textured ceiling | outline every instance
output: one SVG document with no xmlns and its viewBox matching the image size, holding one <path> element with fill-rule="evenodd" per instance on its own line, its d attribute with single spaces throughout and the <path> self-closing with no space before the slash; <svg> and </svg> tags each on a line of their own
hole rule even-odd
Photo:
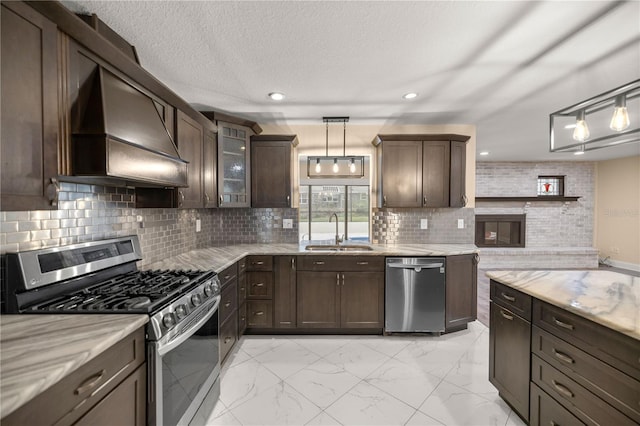
<svg viewBox="0 0 640 426">
<path fill-rule="evenodd" d="M 136 47 L 142 66 L 195 107 L 227 111 L 266 124 L 320 124 L 323 116 L 351 116 L 350 123 L 421 124 L 473 124 L 477 126 L 477 151 L 490 150 L 487 160 L 575 160 L 572 154 L 548 154 L 549 113 L 640 78 L 640 2 L 558 1 L 545 2 L 501 1 L 257 1 L 63 1 L 73 12 L 94 13 Z M 589 152 L 579 160 L 598 160 L 640 154 L 640 144 Z M 286 99 L 277 103 L 268 99 L 267 93 L 275 91 L 286 93 Z M 403 100 L 400 96 L 411 91 L 420 93 L 415 100 Z M 634 113 L 631 120 L 640 120 L 640 113 Z"/>
</svg>

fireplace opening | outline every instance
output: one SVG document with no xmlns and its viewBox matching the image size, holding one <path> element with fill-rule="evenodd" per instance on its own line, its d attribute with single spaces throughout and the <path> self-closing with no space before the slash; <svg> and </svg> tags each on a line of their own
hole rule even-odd
<svg viewBox="0 0 640 426">
<path fill-rule="evenodd" d="M 525 247 L 525 214 L 519 215 L 475 215 L 475 244 L 479 247 Z"/>
</svg>

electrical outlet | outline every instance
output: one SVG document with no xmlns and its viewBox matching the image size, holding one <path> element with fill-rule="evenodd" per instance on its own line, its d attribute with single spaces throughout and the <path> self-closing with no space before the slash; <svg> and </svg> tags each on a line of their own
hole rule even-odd
<svg viewBox="0 0 640 426">
<path fill-rule="evenodd" d="M 457 225 L 458 229 L 463 229 L 464 227 L 464 219 L 458 219 L 457 221 Z"/>
<path fill-rule="evenodd" d="M 196 232 L 201 232 L 201 219 L 196 219 Z"/>
<path fill-rule="evenodd" d="M 420 229 L 428 229 L 428 219 L 425 218 L 420 220 Z"/>
<path fill-rule="evenodd" d="M 292 229 L 293 227 L 293 219 L 283 219 L 283 228 L 286 229 Z"/>
</svg>

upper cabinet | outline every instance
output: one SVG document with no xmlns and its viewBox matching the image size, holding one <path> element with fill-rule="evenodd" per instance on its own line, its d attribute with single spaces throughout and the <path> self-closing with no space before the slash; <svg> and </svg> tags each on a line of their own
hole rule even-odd
<svg viewBox="0 0 640 426">
<path fill-rule="evenodd" d="M 466 146 L 469 136 L 449 134 L 429 135 L 378 135 L 373 143 L 377 148 L 377 159 L 378 207 L 462 207 L 466 205 L 465 186 Z"/>
<path fill-rule="evenodd" d="M 202 125 L 185 114 L 178 109 L 176 124 L 176 140 L 178 147 L 178 151 L 182 159 L 189 162 L 188 166 L 188 187 L 177 189 L 177 206 L 183 208 L 196 208 L 203 207 L 205 201 L 203 179 L 203 169 L 204 129 Z"/>
<path fill-rule="evenodd" d="M 293 207 L 294 200 L 293 191 L 293 169 L 295 162 L 294 154 L 295 148 L 298 144 L 298 138 L 294 135 L 257 135 L 251 137 L 251 206 L 255 208 L 284 208 Z"/>
<path fill-rule="evenodd" d="M 1 16 L 1 124 L 2 132 L 0 145 L 1 149 L 0 203 L 3 211 L 18 210 L 37 210 L 57 208 L 57 180 L 59 163 L 58 144 L 58 50 L 56 25 L 24 3 L 14 2 L 3 2 Z"/>
<path fill-rule="evenodd" d="M 218 122 L 219 129 L 218 138 L 218 194 L 220 207 L 250 207 L 250 150 L 249 139 L 251 130 L 246 127 L 229 123 Z"/>
</svg>

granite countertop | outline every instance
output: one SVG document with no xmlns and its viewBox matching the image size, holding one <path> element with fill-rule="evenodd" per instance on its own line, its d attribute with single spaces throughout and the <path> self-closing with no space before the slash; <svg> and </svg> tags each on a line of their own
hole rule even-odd
<svg viewBox="0 0 640 426">
<path fill-rule="evenodd" d="M 399 244 L 395 245 L 367 244 L 374 249 L 370 251 L 311 251 L 305 250 L 305 245 L 291 244 L 243 244 L 208 248 L 194 250 L 144 266 L 144 269 L 189 269 L 212 270 L 219 272 L 248 255 L 320 255 L 343 256 L 443 256 L 478 253 L 478 248 L 472 244 Z"/>
<path fill-rule="evenodd" d="M 115 344 L 123 338 L 148 322 L 148 315 L 123 314 L 119 315 L 109 314 L 105 315 L 1 315 L 0 320 L 0 412 L 2 417 L 9 414 Z"/>
<path fill-rule="evenodd" d="M 640 278 L 620 273 L 600 270 L 574 270 L 560 271 L 538 270 L 505 270 L 501 271 L 490 271 L 485 274 L 490 278 L 539 299 L 629 336 L 640 341 Z"/>
</svg>

